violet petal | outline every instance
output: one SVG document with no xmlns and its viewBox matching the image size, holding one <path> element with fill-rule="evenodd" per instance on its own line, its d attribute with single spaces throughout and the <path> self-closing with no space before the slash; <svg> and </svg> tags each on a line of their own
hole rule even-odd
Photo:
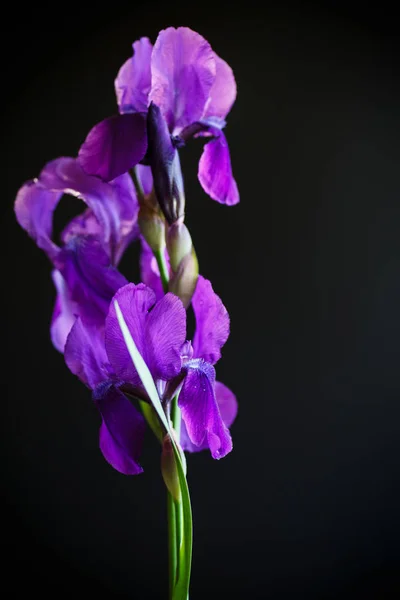
<svg viewBox="0 0 400 600">
<path fill-rule="evenodd" d="M 150 41 L 147 37 L 143 37 L 133 43 L 133 56 L 128 59 L 121 67 L 115 80 L 115 89 L 120 113 L 147 112 L 148 98 L 151 86 L 151 56 L 153 47 Z"/>
<path fill-rule="evenodd" d="M 205 144 L 202 155 L 199 162 L 198 177 L 201 184 L 205 192 L 213 199 L 223 204 L 232 205 L 239 203 L 239 194 L 236 182 L 233 176 L 232 171 L 229 149 L 225 135 L 221 130 L 215 127 L 211 127 L 210 131 L 216 137 Z"/>
</svg>

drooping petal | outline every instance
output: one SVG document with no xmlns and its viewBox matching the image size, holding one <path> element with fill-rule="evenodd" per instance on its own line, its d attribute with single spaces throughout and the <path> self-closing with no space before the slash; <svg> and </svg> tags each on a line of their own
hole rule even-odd
<svg viewBox="0 0 400 600">
<path fill-rule="evenodd" d="M 214 390 L 216 399 L 221 416 L 225 426 L 229 428 L 232 424 L 236 416 L 238 408 L 236 398 L 232 391 L 223 384 L 221 382 L 215 381 L 215 385 Z M 191 442 L 187 430 L 184 420 L 182 418 L 181 425 L 181 429 L 180 444 L 185 451 L 194 452 L 205 450 L 209 448 L 207 438 L 204 439 L 203 443 L 199 446 L 197 446 Z"/>
<path fill-rule="evenodd" d="M 173 28 L 169 27 L 159 33 L 153 51 L 151 61 L 152 85 L 149 100 L 154 102 L 161 110 L 168 123 L 171 133 L 177 134 L 183 128 L 191 123 L 200 119 L 204 112 L 207 100 L 216 76 L 216 67 L 215 56 L 208 42 L 199 34 L 186 27 Z"/>
<path fill-rule="evenodd" d="M 192 299 L 192 304 L 196 320 L 196 327 L 193 342 L 194 357 L 201 358 L 214 365 L 218 361 L 221 356 L 221 349 L 227 340 L 229 335 L 230 325 L 229 315 L 219 296 L 214 292 L 210 281 L 199 275 L 195 292 Z"/>
<path fill-rule="evenodd" d="M 188 362 L 185 366 L 186 374 L 180 394 L 178 402 L 186 428 L 187 435 L 191 443 L 199 449 L 206 447 L 210 449 L 213 458 L 222 458 L 232 450 L 232 442 L 230 434 L 222 418 L 215 395 L 215 371 L 212 365 L 201 359 L 197 359 Z M 185 449 L 192 450 L 186 445 Z"/>
<path fill-rule="evenodd" d="M 181 370 L 181 349 L 185 342 L 186 334 L 186 311 L 180 299 L 173 294 L 168 293 L 159 301 L 158 301 L 148 316 L 146 323 L 146 362 L 152 374 L 155 379 L 169 380 L 178 375 Z"/>
<path fill-rule="evenodd" d="M 145 421 L 141 414 L 118 388 L 110 382 L 105 382 L 97 387 L 94 392 L 93 398 L 103 420 L 100 430 L 100 448 L 106 460 L 118 471 L 126 475 L 133 475 L 140 474 L 143 470 L 138 461 L 141 453 L 145 429 Z"/>
<path fill-rule="evenodd" d="M 225 61 L 215 54 L 216 68 L 216 75 L 210 92 L 208 101 L 203 119 L 214 117 L 224 119 L 229 112 L 236 98 L 237 90 L 236 84 L 232 69 Z"/>
<path fill-rule="evenodd" d="M 63 157 L 48 163 L 41 172 L 38 181 L 42 187 L 61 196 L 62 193 L 70 194 L 83 200 L 90 209 L 72 221 L 64 230 L 62 236 L 63 241 L 67 242 L 73 235 L 86 234 L 96 235 L 103 243 L 115 264 L 122 250 L 131 239 L 135 232 L 138 210 L 138 204 L 132 180 L 128 174 L 121 175 L 109 183 L 105 183 L 96 177 L 86 174 L 75 158 Z"/>
<path fill-rule="evenodd" d="M 201 184 L 205 192 L 213 199 L 222 204 L 231 205 L 236 205 L 239 201 L 239 194 L 236 182 L 233 176 L 232 171 L 229 149 L 225 135 L 219 128 L 211 127 L 210 132 L 216 137 L 205 144 L 202 155 L 199 162 L 198 177 Z"/>
<path fill-rule="evenodd" d="M 147 286 L 151 288 L 154 292 L 157 300 L 160 300 L 164 295 L 160 274 L 156 259 L 150 247 L 142 237 L 141 242 L 140 269 L 141 277 L 141 281 Z M 165 249 L 165 257 L 168 264 L 168 257 Z"/>
<path fill-rule="evenodd" d="M 71 239 L 70 241 L 60 253 L 57 259 L 57 265 L 66 283 L 71 300 L 78 306 L 80 316 L 85 323 L 94 324 L 103 324 L 112 298 L 117 290 L 126 284 L 127 280 L 118 270 L 111 266 L 109 257 L 100 243 L 96 238 L 78 236 Z"/>
<path fill-rule="evenodd" d="M 59 352 L 64 352 L 64 348 L 69 334 L 79 312 L 77 305 L 71 299 L 66 282 L 58 270 L 52 271 L 52 278 L 57 291 L 57 295 L 52 317 L 50 331 L 51 339 L 54 346 Z"/>
<path fill-rule="evenodd" d="M 130 113 L 110 117 L 100 122 L 91 129 L 79 151 L 78 161 L 86 173 L 99 177 L 105 181 L 109 181 L 128 171 L 141 161 L 147 150 L 146 119 L 142 113 Z"/>
<path fill-rule="evenodd" d="M 51 261 L 57 256 L 59 249 L 57 245 L 51 240 L 52 234 L 52 227 L 53 213 L 62 195 L 59 191 L 50 191 L 44 187 L 36 179 L 23 185 L 18 192 L 14 206 L 17 220 L 19 224 L 34 240 L 40 249 L 45 251 Z"/>
<path fill-rule="evenodd" d="M 133 56 L 128 59 L 121 67 L 115 80 L 115 89 L 120 113 L 146 112 L 148 104 L 148 97 L 151 86 L 151 56 L 153 47 L 150 41 L 147 37 L 143 37 L 133 43 Z"/>
<path fill-rule="evenodd" d="M 105 350 L 104 339 L 104 328 L 96 326 L 87 326 L 78 316 L 68 336 L 65 348 L 65 361 L 71 372 L 77 376 L 86 385 L 92 390 L 101 383 L 109 379 L 111 370 Z"/>
<path fill-rule="evenodd" d="M 146 340 L 145 336 L 146 332 L 145 322 L 149 310 L 156 302 L 154 292 L 143 284 L 135 285 L 130 283 L 117 292 L 114 299 L 118 301 L 121 311 L 140 354 L 146 361 Z M 106 320 L 105 342 L 107 354 L 111 364 L 118 377 L 136 387 L 142 387 L 140 378 L 133 364 L 128 350 L 125 343 L 117 318 L 113 301 L 110 305 L 109 311 Z"/>
</svg>

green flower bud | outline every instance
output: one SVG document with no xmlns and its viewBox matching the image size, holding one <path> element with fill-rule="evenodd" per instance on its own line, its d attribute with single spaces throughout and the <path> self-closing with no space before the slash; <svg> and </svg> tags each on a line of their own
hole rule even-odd
<svg viewBox="0 0 400 600">
<path fill-rule="evenodd" d="M 165 222 L 161 213 L 145 203 L 140 208 L 138 218 L 138 223 L 142 234 L 144 238 L 154 252 L 162 251 L 165 246 Z"/>
<path fill-rule="evenodd" d="M 173 271 L 177 271 L 178 268 L 182 260 L 191 253 L 193 246 L 191 237 L 189 231 L 183 221 L 178 220 L 168 228 L 167 237 L 167 248 L 170 260 L 170 264 Z"/>
<path fill-rule="evenodd" d="M 191 251 L 191 252 L 184 257 L 179 264 L 177 270 L 173 273 L 169 283 L 169 291 L 173 293 L 180 298 L 186 309 L 189 306 L 196 287 L 199 271 L 197 258 L 193 245 Z"/>
</svg>

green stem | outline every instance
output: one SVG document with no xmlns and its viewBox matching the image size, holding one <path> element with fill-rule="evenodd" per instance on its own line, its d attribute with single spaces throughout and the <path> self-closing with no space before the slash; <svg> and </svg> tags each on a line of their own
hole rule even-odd
<svg viewBox="0 0 400 600">
<path fill-rule="evenodd" d="M 175 502 L 169 490 L 167 493 L 167 506 L 168 528 L 168 538 L 169 560 L 169 596 L 170 600 L 173 600 L 173 594 L 176 582 L 176 577 L 178 558 L 176 532 L 176 521 Z"/>
<path fill-rule="evenodd" d="M 154 251 L 154 256 L 155 256 L 160 273 L 160 275 L 163 287 L 164 293 L 168 293 L 168 288 L 169 278 L 168 267 L 165 259 L 164 250 Z"/>
<path fill-rule="evenodd" d="M 137 195 L 140 202 L 140 204 L 142 204 L 144 200 L 144 192 L 140 178 L 137 171 L 137 167 L 134 167 L 131 171 L 131 175 Z"/>
</svg>

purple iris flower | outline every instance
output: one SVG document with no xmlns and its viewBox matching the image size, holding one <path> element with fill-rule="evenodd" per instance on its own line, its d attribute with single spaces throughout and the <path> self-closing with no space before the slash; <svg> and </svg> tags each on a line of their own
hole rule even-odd
<svg viewBox="0 0 400 600">
<path fill-rule="evenodd" d="M 75 159 L 63 157 L 46 164 L 38 178 L 24 184 L 19 191 L 15 203 L 15 211 L 18 222 L 47 254 L 54 267 L 52 275 L 57 292 L 57 296 L 51 324 L 51 337 L 54 345 L 59 351 L 63 351 L 67 336 L 78 314 L 86 324 L 103 323 L 112 297 L 119 288 L 128 282 L 115 268 L 128 244 L 137 236 L 137 225 L 138 205 L 133 184 L 129 175 L 125 174 L 107 183 L 85 173 Z M 52 238 L 53 214 L 63 194 L 69 194 L 82 199 L 87 206 L 86 210 L 67 225 L 61 234 L 61 247 Z"/>
<path fill-rule="evenodd" d="M 233 448 L 228 428 L 234 420 L 237 409 L 236 398 L 230 390 L 215 380 L 214 364 L 220 358 L 220 351 L 229 334 L 229 318 L 225 308 L 207 280 L 200 277 L 193 304 L 197 325 L 192 347 L 186 340 L 186 312 L 180 299 L 169 293 L 157 301 L 154 292 L 143 284 L 129 284 L 119 289 L 114 298 L 118 302 L 130 332 L 156 383 L 160 396 L 165 408 L 179 387 L 180 391 L 178 403 L 182 412 L 182 448 L 193 451 L 209 448 L 214 458 L 222 458 Z M 126 474 L 136 474 L 142 471 L 139 461 L 144 431 L 144 418 L 125 394 L 149 401 L 124 342 L 112 300 L 104 328 L 91 327 L 78 318 L 69 334 L 65 350 L 65 360 L 71 371 L 93 390 L 93 398 L 101 414 L 100 447 L 106 460 L 119 471 Z"/>
<path fill-rule="evenodd" d="M 205 192 L 218 202 L 230 205 L 239 203 L 239 193 L 232 171 L 229 149 L 223 130 L 226 124 L 225 119 L 236 99 L 236 85 L 233 73 L 228 64 L 215 54 L 207 41 L 199 34 L 186 27 L 171 27 L 159 32 L 154 48 L 147 37 L 133 43 L 134 56 L 127 60 L 121 68 L 115 81 L 116 93 L 120 114 L 99 123 L 90 132 L 79 153 L 80 163 L 87 172 L 109 180 L 125 172 L 142 160 L 154 166 L 151 161 L 167 163 L 167 170 L 180 173 L 176 149 L 192 137 L 208 137 L 199 163 L 198 178 Z M 160 111 L 160 118 L 157 113 L 146 129 L 146 114 L 152 105 Z M 155 120 L 161 140 L 161 147 L 156 147 L 158 143 L 151 134 L 155 126 Z M 165 121 L 165 127 L 170 136 L 169 142 L 165 137 L 161 120 Z"/>
</svg>

